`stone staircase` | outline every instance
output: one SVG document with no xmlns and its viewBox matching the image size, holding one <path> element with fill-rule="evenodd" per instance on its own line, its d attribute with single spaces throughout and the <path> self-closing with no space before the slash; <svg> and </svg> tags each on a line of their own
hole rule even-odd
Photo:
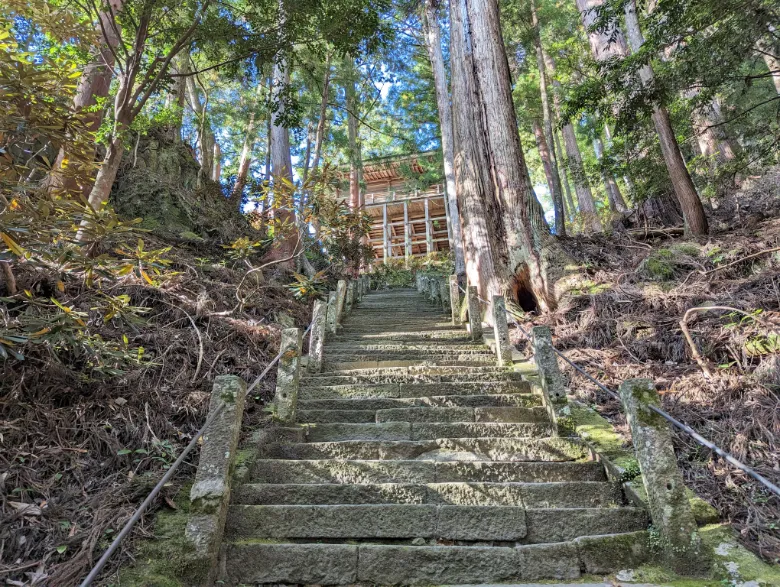
<svg viewBox="0 0 780 587">
<path fill-rule="evenodd" d="M 326 340 L 324 372 L 302 377 L 296 425 L 273 430 L 273 441 L 263 444 L 248 482 L 235 488 L 228 512 L 220 575 L 225 584 L 467 584 L 577 579 L 584 574 L 606 574 L 642 563 L 648 520 L 645 510 L 626 505 L 619 484 L 608 482 L 603 468 L 577 439 L 557 437 L 541 398 L 518 371 L 495 367 L 496 357 L 485 345 L 476 343 L 412 289 L 368 293 L 345 321 L 338 335 Z"/>
</svg>

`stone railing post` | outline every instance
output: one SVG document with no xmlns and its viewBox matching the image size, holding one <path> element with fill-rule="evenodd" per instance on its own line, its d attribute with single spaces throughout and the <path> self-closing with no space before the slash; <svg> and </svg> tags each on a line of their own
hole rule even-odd
<svg viewBox="0 0 780 587">
<path fill-rule="evenodd" d="M 307 366 L 309 372 L 315 373 L 321 371 L 324 351 L 324 346 L 326 335 L 326 326 L 328 305 L 320 299 L 314 302 L 312 322 L 309 344 L 309 358 Z"/>
<path fill-rule="evenodd" d="M 337 282 L 336 297 L 336 319 L 338 324 L 340 324 L 344 314 L 345 304 L 346 300 L 347 286 L 347 281 L 343 279 Z"/>
<path fill-rule="evenodd" d="M 356 303 L 358 303 L 362 300 L 363 294 L 363 288 L 364 282 L 362 274 L 355 281 L 355 295 Z"/>
<path fill-rule="evenodd" d="M 328 296 L 327 316 L 326 320 L 327 324 L 327 330 L 332 334 L 336 334 L 338 329 L 337 314 L 337 293 L 332 291 Z"/>
<path fill-rule="evenodd" d="M 557 358 L 553 348 L 550 328 L 544 326 L 532 327 L 532 338 L 534 357 L 538 369 L 544 394 L 552 404 L 567 403 L 566 389 L 564 379 L 558 365 Z"/>
<path fill-rule="evenodd" d="M 418 293 L 422 293 L 423 289 L 422 282 L 423 277 L 420 272 L 416 273 L 415 278 L 416 286 Z"/>
<path fill-rule="evenodd" d="M 349 280 L 347 287 L 346 295 L 345 310 L 345 316 L 350 314 L 355 305 L 355 280 Z"/>
<path fill-rule="evenodd" d="M 451 275 L 449 278 L 449 289 L 451 312 L 452 325 L 461 325 L 460 312 L 460 292 L 458 284 L 458 279 L 457 275 Z"/>
<path fill-rule="evenodd" d="M 440 295 L 437 278 L 432 275 L 429 279 L 429 294 L 431 302 L 435 305 L 440 304 Z"/>
<path fill-rule="evenodd" d="M 680 574 L 697 574 L 706 570 L 707 566 L 696 524 L 674 452 L 669 424 L 658 414 L 650 410 L 649 405 L 660 407 L 659 396 L 652 381 L 647 379 L 632 379 L 622 383 L 619 390 L 631 432 L 634 446 L 648 500 L 651 519 L 661 538 L 661 545 L 666 563 Z"/>
<path fill-rule="evenodd" d="M 503 296 L 493 295 L 493 311 L 494 333 L 498 366 L 506 366 L 512 364 L 512 350 L 509 338 L 509 334 L 507 321 L 505 300 Z"/>
<path fill-rule="evenodd" d="M 445 313 L 450 309 L 449 288 L 446 277 L 438 277 L 437 281 L 439 289 L 439 296 L 441 303 L 442 309 Z"/>
<path fill-rule="evenodd" d="M 295 422 L 300 376 L 300 362 L 302 342 L 302 334 L 300 328 L 290 328 L 282 330 L 280 350 L 281 356 L 278 367 L 275 396 L 275 408 L 276 418 L 285 422 Z"/>
<path fill-rule="evenodd" d="M 467 286 L 467 299 L 470 334 L 472 340 L 479 340 L 482 338 L 483 334 L 481 322 L 481 312 L 480 303 L 478 295 L 478 291 L 476 286 Z"/>
<path fill-rule="evenodd" d="M 209 407 L 209 414 L 220 410 L 203 435 L 203 442 L 194 483 L 190 492 L 190 514 L 185 532 L 186 537 L 193 547 L 191 566 L 194 573 L 198 573 L 191 584 L 212 585 L 215 577 L 219 553 L 230 499 L 232 470 L 236 455 L 243 415 L 246 393 L 246 383 L 237 376 L 224 375 L 215 377 Z M 202 575 L 203 569 L 209 569 L 208 577 Z"/>
</svg>

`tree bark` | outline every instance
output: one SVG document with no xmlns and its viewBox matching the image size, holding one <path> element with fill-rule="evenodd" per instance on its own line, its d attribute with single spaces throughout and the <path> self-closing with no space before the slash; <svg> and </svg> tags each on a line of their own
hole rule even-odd
<svg viewBox="0 0 780 587">
<path fill-rule="evenodd" d="M 664 160 L 676 194 L 682 210 L 686 229 L 695 235 L 708 234 L 708 224 L 701 201 L 689 174 L 677 142 L 668 112 L 664 107 L 657 105 L 653 109 L 652 119 L 658 135 Z M 629 45 L 633 53 L 638 52 L 644 43 L 644 39 L 640 29 L 635 0 L 628 0 L 625 6 L 625 19 Z M 653 82 L 654 74 L 651 66 L 647 63 L 638 71 L 643 85 L 648 86 Z"/>
<path fill-rule="evenodd" d="M 207 107 L 208 105 L 208 95 L 204 93 L 204 103 L 202 103 L 196 83 L 196 75 L 186 75 L 186 86 L 189 99 L 190 105 L 195 115 L 198 128 L 198 143 L 200 155 L 200 161 L 201 169 L 199 173 L 199 184 L 201 176 L 211 178 L 213 174 L 214 162 L 214 152 L 215 140 L 208 117 Z M 186 64 L 188 74 L 190 72 L 189 63 Z"/>
<path fill-rule="evenodd" d="M 538 135 L 536 140 L 543 163 L 553 203 L 555 218 L 555 233 L 560 236 L 566 236 L 563 197 L 563 191 L 558 168 L 557 159 L 554 151 L 551 147 L 553 143 L 552 116 L 549 101 L 547 76 L 541 40 L 541 33 L 535 0 L 531 0 L 531 11 L 533 32 L 537 64 L 540 76 L 540 93 L 542 106 L 543 124 L 541 139 Z"/>
<path fill-rule="evenodd" d="M 356 210 L 362 207 L 361 200 L 362 158 L 359 130 L 357 90 L 356 83 L 357 71 L 354 63 L 350 58 L 346 58 L 344 63 L 346 71 L 345 95 L 346 99 L 348 135 L 348 144 L 350 165 L 349 204 L 351 209 Z"/>
<path fill-rule="evenodd" d="M 311 169 L 314 174 L 318 171 L 321 158 L 322 147 L 327 123 L 327 109 L 329 97 L 329 92 L 331 77 L 331 53 L 328 53 L 325 66 L 325 73 L 323 81 L 322 98 L 320 107 L 319 118 L 316 133 L 314 151 L 314 156 Z"/>
<path fill-rule="evenodd" d="M 455 272 L 459 275 L 465 273 L 465 261 L 461 223 L 458 204 L 458 200 L 454 166 L 454 145 L 452 112 L 441 43 L 441 35 L 438 17 L 439 0 L 427 0 L 424 7 L 423 22 L 426 45 L 433 72 L 440 125 L 446 192 L 450 213 L 452 238 L 455 262 Z"/>
<path fill-rule="evenodd" d="M 181 132 L 183 121 L 183 112 L 186 101 L 186 78 L 177 74 L 185 73 L 185 67 L 188 56 L 186 53 L 181 53 L 175 58 L 171 68 L 172 73 L 178 75 L 174 75 L 172 84 L 166 96 L 165 105 L 167 109 L 174 109 L 174 113 L 173 122 L 168 129 L 169 139 L 176 143 L 181 142 Z"/>
<path fill-rule="evenodd" d="M 775 88 L 778 95 L 780 95 L 780 56 L 778 56 L 778 51 L 774 45 L 765 38 L 758 41 L 757 47 L 768 69 Z M 775 35 L 775 30 L 770 26 L 770 34 Z"/>
<path fill-rule="evenodd" d="M 210 179 L 215 182 L 219 182 L 221 177 L 222 157 L 221 148 L 218 142 L 215 141 L 213 149 L 213 158 L 212 171 Z"/>
<path fill-rule="evenodd" d="M 120 31 L 118 23 L 113 19 L 110 11 L 100 11 L 98 15 L 99 22 L 97 29 L 100 34 L 100 43 L 96 48 L 92 60 L 88 63 L 79 79 L 73 103 L 74 112 L 78 112 L 96 105 L 99 99 L 109 96 L 111 82 L 114 74 L 113 68 L 115 63 L 114 53 L 120 42 Z M 61 146 L 46 183 L 48 188 L 82 192 L 87 197 L 93 185 L 90 180 L 91 172 L 85 175 L 81 184 L 76 180 L 76 176 L 85 174 L 63 172 L 63 163 L 71 157 Z M 96 132 L 102 123 L 104 112 L 99 109 L 82 118 L 88 131 Z M 114 13 L 121 13 L 126 0 L 111 0 L 110 4 Z M 79 162 L 72 161 L 67 165 L 73 165 L 73 171 L 78 171 Z M 92 150 L 93 158 L 96 150 Z"/>
<path fill-rule="evenodd" d="M 492 184 L 488 174 L 488 164 L 481 119 L 474 103 L 475 90 L 474 85 L 470 32 L 467 26 L 465 0 L 450 0 L 452 95 L 452 103 L 454 142 L 454 166 L 457 196 L 463 228 L 465 265 L 468 284 L 476 286 L 481 297 L 491 301 L 493 295 L 502 295 L 508 279 L 503 251 L 499 249 L 505 241 L 500 213 L 492 193 Z"/>
<path fill-rule="evenodd" d="M 569 218 L 570 222 L 575 218 L 577 211 L 574 201 L 572 197 L 571 190 L 565 165 L 561 164 L 559 168 L 561 179 L 563 185 L 566 202 L 569 212 Z M 557 132 L 553 132 L 554 145 L 554 149 L 556 156 L 556 161 L 563 162 L 564 159 L 559 137 Z"/>
<path fill-rule="evenodd" d="M 602 178 L 610 207 L 613 212 L 623 213 L 628 209 L 621 192 L 611 173 L 602 167 L 601 172 Z M 604 149 L 602 141 L 599 137 L 595 137 L 593 141 L 594 152 L 597 160 L 603 167 L 604 161 Z"/>
<path fill-rule="evenodd" d="M 236 180 L 230 197 L 238 201 L 237 205 L 240 207 L 242 200 L 243 191 L 246 185 L 256 139 L 256 112 L 253 110 L 250 115 L 245 132 L 237 173 Z"/>
<path fill-rule="evenodd" d="M 549 235 L 545 226 L 540 226 L 536 201 L 519 139 L 516 114 L 513 101 L 510 74 L 501 30 L 497 0 L 467 0 L 469 24 L 471 29 L 475 76 L 484 127 L 488 129 L 487 140 L 490 168 L 496 195 L 504 215 L 509 256 L 509 268 L 513 275 L 527 265 L 531 285 L 541 311 L 553 310 L 556 304 L 552 290 L 548 287 L 541 257 L 542 240 Z"/>
</svg>

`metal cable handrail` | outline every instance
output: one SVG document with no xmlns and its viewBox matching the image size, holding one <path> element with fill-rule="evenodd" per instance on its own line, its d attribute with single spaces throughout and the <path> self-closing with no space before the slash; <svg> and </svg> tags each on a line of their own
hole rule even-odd
<svg viewBox="0 0 780 587">
<path fill-rule="evenodd" d="M 780 496 L 780 488 L 750 467 L 702 436 L 689 426 L 681 422 L 657 406 L 648 403 L 647 408 L 659 415 L 676 427 L 689 435 L 700 444 L 713 451 L 731 464 L 762 484 L 775 494 Z M 602 390 L 615 399 L 622 402 L 621 397 L 585 371 L 560 351 L 551 345 L 552 350 L 580 374 L 595 384 Z M 532 337 L 520 324 L 514 315 L 507 311 L 507 315 L 512 321 L 517 329 L 531 342 Z M 458 283 L 458 288 L 467 296 L 468 292 Z M 485 304 L 490 304 L 478 295 L 478 299 Z"/>
<path fill-rule="evenodd" d="M 189 453 L 194 449 L 200 439 L 214 420 L 222 411 L 226 404 L 222 403 L 209 415 L 203 425 L 153 489 L 127 522 L 81 584 L 80 587 L 89 587 L 102 571 L 107 562 L 116 551 L 149 506 L 170 479 Z M 278 362 L 285 352 L 282 349 L 246 390 L 247 396 Z M 306 335 L 314 325 L 312 321 L 304 332 L 302 336 Z"/>
</svg>

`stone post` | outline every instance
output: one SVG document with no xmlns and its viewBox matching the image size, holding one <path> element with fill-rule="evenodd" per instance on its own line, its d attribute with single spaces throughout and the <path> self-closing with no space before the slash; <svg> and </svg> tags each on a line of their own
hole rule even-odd
<svg viewBox="0 0 780 587">
<path fill-rule="evenodd" d="M 300 362 L 302 342 L 302 334 L 299 328 L 282 329 L 280 350 L 281 356 L 278 365 L 275 399 L 275 406 L 276 418 L 285 422 L 295 422 L 300 376 Z"/>
<path fill-rule="evenodd" d="M 351 314 L 352 310 L 355 305 L 355 280 L 349 280 L 346 293 L 345 316 Z"/>
<path fill-rule="evenodd" d="M 449 292 L 451 311 L 453 325 L 461 325 L 460 312 L 460 291 L 458 285 L 458 279 L 457 275 L 451 275 L 449 278 L 449 286 L 450 294 Z"/>
<path fill-rule="evenodd" d="M 478 291 L 476 286 L 468 286 L 467 290 L 468 294 L 467 297 L 469 321 L 471 340 L 480 340 L 483 335 L 481 321 L 481 313 L 480 302 L 478 296 Z"/>
<path fill-rule="evenodd" d="M 444 277 L 440 277 L 436 280 L 438 285 L 439 291 L 439 296 L 441 303 L 442 309 L 445 313 L 449 310 L 450 306 L 449 291 L 449 287 L 447 281 Z"/>
<path fill-rule="evenodd" d="M 566 389 L 563 376 L 559 368 L 556 355 L 553 349 L 550 328 L 543 326 L 532 327 L 532 336 L 534 357 L 539 373 L 544 394 L 552 404 L 567 402 Z"/>
<path fill-rule="evenodd" d="M 434 305 L 438 305 L 440 302 L 439 298 L 440 294 L 438 284 L 437 277 L 431 276 L 428 283 L 429 293 L 429 298 Z"/>
<path fill-rule="evenodd" d="M 232 467 L 235 461 L 243 414 L 246 394 L 246 383 L 239 377 L 227 375 L 215 377 L 209 408 L 209 415 L 220 410 L 204 433 L 199 462 L 194 482 L 190 494 L 190 513 L 185 532 L 186 539 L 193 545 L 193 551 L 187 565 L 197 577 L 193 577 L 192 584 L 212 585 L 215 573 L 230 499 Z M 208 576 L 204 576 L 203 569 L 209 569 Z"/>
<path fill-rule="evenodd" d="M 659 397 L 652 381 L 647 379 L 632 379 L 622 383 L 619 390 L 633 438 L 633 443 L 647 495 L 652 523 L 660 535 L 664 558 L 667 564 L 680 574 L 698 574 L 708 569 L 697 528 L 674 452 L 669 424 L 658 414 L 650 410 L 649 406 L 661 407 Z"/>
<path fill-rule="evenodd" d="M 494 333 L 498 366 L 506 366 L 512 364 L 512 353 L 507 322 L 505 300 L 503 296 L 493 295 L 493 311 Z"/>
<path fill-rule="evenodd" d="M 329 292 L 328 300 L 327 315 L 326 322 L 327 320 L 327 330 L 332 334 L 336 334 L 338 326 L 337 317 L 337 292 Z"/>
<path fill-rule="evenodd" d="M 340 324 L 342 319 L 344 315 L 344 311 L 346 299 L 347 285 L 347 281 L 342 279 L 337 282 L 336 297 L 336 311 L 337 309 L 336 317 L 337 323 Z"/>
<path fill-rule="evenodd" d="M 325 340 L 326 336 L 327 304 L 320 300 L 314 301 L 312 324 L 312 328 L 310 333 L 309 350 L 309 358 L 307 367 L 309 372 L 315 373 L 320 371 L 322 367 Z"/>
</svg>

